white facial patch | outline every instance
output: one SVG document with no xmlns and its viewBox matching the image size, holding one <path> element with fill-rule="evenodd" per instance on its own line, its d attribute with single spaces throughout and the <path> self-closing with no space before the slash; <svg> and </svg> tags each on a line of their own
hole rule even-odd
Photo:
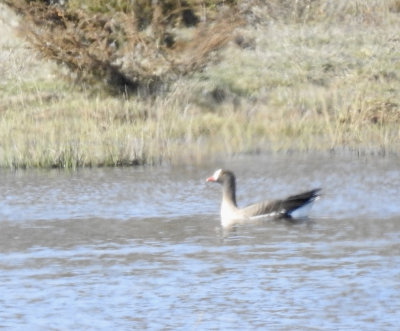
<svg viewBox="0 0 400 331">
<path fill-rule="evenodd" d="M 217 169 L 213 175 L 214 180 L 218 180 L 221 174 L 222 170 L 223 169 L 218 169 L 218 171 Z"/>
</svg>

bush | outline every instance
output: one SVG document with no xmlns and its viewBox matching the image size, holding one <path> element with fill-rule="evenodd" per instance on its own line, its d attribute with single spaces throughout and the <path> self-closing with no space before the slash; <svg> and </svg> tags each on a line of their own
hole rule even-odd
<svg viewBox="0 0 400 331">
<path fill-rule="evenodd" d="M 110 91 L 127 93 L 136 92 L 154 93 L 180 75 L 186 75 L 198 70 L 208 63 L 215 51 L 227 43 L 232 38 L 232 31 L 240 22 L 233 1 L 227 2 L 230 6 L 221 6 L 219 1 L 208 1 L 208 16 L 200 19 L 201 5 L 195 1 L 166 0 L 155 3 L 151 0 L 139 0 L 134 2 L 126 0 L 87 0 L 83 1 L 73 0 L 66 2 L 50 0 L 33 1 L 25 0 L 4 0 L 5 3 L 24 17 L 22 31 L 28 40 L 41 55 L 66 66 L 77 81 L 92 86 L 106 86 Z"/>
</svg>

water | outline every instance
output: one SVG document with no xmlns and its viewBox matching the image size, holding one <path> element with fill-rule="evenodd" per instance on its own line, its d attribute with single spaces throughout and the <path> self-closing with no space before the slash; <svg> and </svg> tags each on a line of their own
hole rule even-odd
<svg viewBox="0 0 400 331">
<path fill-rule="evenodd" d="M 399 158 L 359 158 L 352 156 L 328 156 L 307 154 L 263 157 L 244 157 L 199 167 L 172 167 L 105 169 L 85 169 L 74 172 L 60 171 L 1 171 L 0 179 L 0 328 L 16 330 L 110 330 L 157 329 L 178 330 L 398 330 L 400 303 L 400 172 Z M 218 212 L 221 192 L 218 185 L 203 182 L 217 167 L 226 167 L 235 171 L 238 178 L 238 203 L 243 205 L 265 198 L 278 198 L 310 188 L 323 187 L 325 196 L 314 204 L 310 221 L 295 223 L 272 221 L 240 227 L 226 234 L 219 227 Z"/>
</svg>

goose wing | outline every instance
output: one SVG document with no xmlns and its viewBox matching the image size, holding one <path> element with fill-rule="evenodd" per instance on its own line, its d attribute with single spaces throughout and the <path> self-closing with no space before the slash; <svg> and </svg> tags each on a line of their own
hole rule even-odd
<svg viewBox="0 0 400 331">
<path fill-rule="evenodd" d="M 270 201 L 264 201 L 259 203 L 253 204 L 242 209 L 242 213 L 247 217 L 252 217 L 264 215 L 280 215 L 286 217 L 290 217 L 290 214 L 297 209 L 309 204 L 319 197 L 320 189 L 315 189 L 291 196 L 290 196 L 285 199 Z"/>
</svg>

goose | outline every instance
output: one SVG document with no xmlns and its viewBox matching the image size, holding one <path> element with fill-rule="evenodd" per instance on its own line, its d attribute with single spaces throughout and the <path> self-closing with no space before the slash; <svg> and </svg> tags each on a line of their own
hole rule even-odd
<svg viewBox="0 0 400 331">
<path fill-rule="evenodd" d="M 206 182 L 212 182 L 222 184 L 222 200 L 220 213 L 221 215 L 221 225 L 224 227 L 229 227 L 233 225 L 261 218 L 293 218 L 297 214 L 305 217 L 313 203 L 319 196 L 320 188 L 315 189 L 291 196 L 281 200 L 265 201 L 253 204 L 243 208 L 239 208 L 236 201 L 236 181 L 234 173 L 228 170 L 218 169 L 212 176 L 206 179 Z M 306 213 L 302 215 L 303 210 Z"/>
</svg>

